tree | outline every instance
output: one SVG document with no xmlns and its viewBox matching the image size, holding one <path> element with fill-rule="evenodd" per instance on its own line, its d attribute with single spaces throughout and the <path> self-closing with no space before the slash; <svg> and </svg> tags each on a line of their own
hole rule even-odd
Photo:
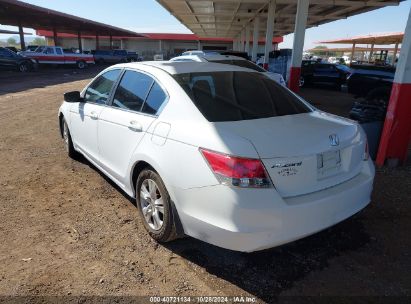
<svg viewBox="0 0 411 304">
<path fill-rule="evenodd" d="M 17 45 L 17 42 L 15 38 L 11 37 L 7 39 L 7 44 L 11 46 L 13 46 Z"/>
<path fill-rule="evenodd" d="M 40 37 L 36 37 L 30 44 L 31 45 L 37 45 L 41 46 L 42 45 L 46 45 L 46 43 L 45 39 Z"/>
<path fill-rule="evenodd" d="M 319 49 L 324 50 L 328 49 L 328 47 L 323 45 L 319 45 L 313 48 L 314 49 Z"/>
</svg>

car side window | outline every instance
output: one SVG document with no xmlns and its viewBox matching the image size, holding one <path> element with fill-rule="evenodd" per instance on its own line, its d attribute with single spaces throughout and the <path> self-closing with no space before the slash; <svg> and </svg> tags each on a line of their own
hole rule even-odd
<svg viewBox="0 0 411 304">
<path fill-rule="evenodd" d="M 167 97 L 167 95 L 161 87 L 157 82 L 155 82 L 151 89 L 147 98 L 143 106 L 142 111 L 143 112 L 148 114 L 155 115 L 165 101 Z"/>
<path fill-rule="evenodd" d="M 113 86 L 122 71 L 119 69 L 114 69 L 116 70 L 111 70 L 99 76 L 86 90 L 84 98 L 85 102 L 95 103 L 100 104 L 106 104 Z"/>
<path fill-rule="evenodd" d="M 58 55 L 62 55 L 62 50 L 60 48 L 56 48 L 56 52 Z"/>
<path fill-rule="evenodd" d="M 46 52 L 48 54 L 54 54 L 54 49 L 49 47 L 47 47 Z"/>
<path fill-rule="evenodd" d="M 116 90 L 113 101 L 113 107 L 131 110 L 136 111 L 141 111 L 142 106 L 152 85 L 154 81 L 152 78 L 145 74 L 133 71 L 126 71 L 123 76 Z"/>
</svg>

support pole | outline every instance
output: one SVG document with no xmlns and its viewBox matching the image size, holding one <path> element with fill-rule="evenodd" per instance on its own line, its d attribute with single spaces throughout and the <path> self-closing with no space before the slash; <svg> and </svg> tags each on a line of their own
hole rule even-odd
<svg viewBox="0 0 411 304">
<path fill-rule="evenodd" d="M 240 43 L 240 51 L 242 52 L 244 51 L 245 35 L 245 30 L 242 30 L 240 36 L 241 34 Z"/>
<path fill-rule="evenodd" d="M 57 32 L 56 28 L 53 28 L 53 36 L 54 46 L 58 46 L 58 39 Z"/>
<path fill-rule="evenodd" d="M 309 0 L 298 0 L 296 17 L 295 18 L 295 24 L 294 37 L 293 48 L 292 52 L 291 65 L 289 77 L 288 86 L 292 91 L 297 92 L 299 91 L 299 83 L 301 72 L 301 68 L 303 52 L 306 25 L 307 21 L 309 4 Z"/>
<path fill-rule="evenodd" d="M 397 56 L 399 43 L 396 43 L 395 46 L 393 55 L 393 59 L 392 66 L 396 65 L 395 64 L 396 56 Z"/>
<path fill-rule="evenodd" d="M 353 42 L 351 53 L 350 62 L 350 66 L 352 66 L 352 63 L 354 56 L 356 44 L 354 43 Z"/>
<path fill-rule="evenodd" d="M 264 52 L 264 67 L 267 71 L 268 69 L 269 57 L 269 54 L 272 50 L 272 46 L 274 25 L 275 19 L 276 2 L 275 0 L 271 0 L 268 7 L 268 15 L 266 27 L 265 49 Z"/>
<path fill-rule="evenodd" d="M 20 22 L 19 27 L 19 31 L 20 41 L 21 51 L 25 51 L 26 49 L 24 35 L 23 27 L 22 26 Z"/>
<path fill-rule="evenodd" d="M 376 162 L 378 166 L 383 166 L 386 160 L 390 160 L 389 165 L 394 166 L 400 163 L 404 164 L 407 158 L 408 150 L 411 137 L 411 122 L 410 124 L 411 111 L 411 52 L 407 51 L 411 49 L 411 8 L 409 15 L 402 44 L 402 51 L 399 57 L 390 98 L 381 139 L 377 156 Z"/>
<path fill-rule="evenodd" d="M 248 24 L 245 29 L 245 40 L 246 38 L 245 45 L 245 51 L 248 55 L 249 57 L 250 55 L 250 27 Z"/>
<path fill-rule="evenodd" d="M 252 61 L 255 62 L 257 61 L 258 45 L 259 35 L 259 31 L 260 17 L 256 17 L 254 21 L 253 36 L 252 56 Z"/>
<path fill-rule="evenodd" d="M 203 49 L 202 48 L 200 39 L 197 44 L 198 51 L 199 50 Z"/>
<path fill-rule="evenodd" d="M 99 43 L 99 37 L 97 33 L 95 39 L 96 37 L 96 50 L 98 50 L 100 46 Z"/>
<path fill-rule="evenodd" d="M 109 37 L 110 50 L 114 49 L 113 48 L 113 38 L 111 34 Z"/>
<path fill-rule="evenodd" d="M 78 45 L 79 51 L 81 54 L 83 50 L 82 46 L 81 33 L 82 32 L 78 31 L 77 35 L 78 41 Z"/>
<path fill-rule="evenodd" d="M 370 63 L 372 55 L 373 55 L 374 45 L 374 43 L 372 43 L 371 46 L 371 48 L 368 59 L 368 63 Z"/>
</svg>

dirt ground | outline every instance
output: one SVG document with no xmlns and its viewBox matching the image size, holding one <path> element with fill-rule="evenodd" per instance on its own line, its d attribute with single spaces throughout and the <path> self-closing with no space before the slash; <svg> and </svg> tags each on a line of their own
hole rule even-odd
<svg viewBox="0 0 411 304">
<path fill-rule="evenodd" d="M 300 296 L 310 296 L 314 302 L 320 295 L 330 303 L 342 297 L 361 296 L 360 299 L 369 300 L 387 296 L 386 300 L 408 301 L 411 294 L 411 191 L 410 164 L 396 169 L 381 169 L 377 171 L 371 205 L 355 216 L 323 232 L 278 248 L 250 254 L 239 253 L 221 249 L 191 238 L 182 239 L 166 245 L 159 245 L 149 238 L 138 218 L 135 203 L 86 161 L 73 161 L 66 156 L 58 130 L 57 110 L 66 91 L 81 89 L 98 70 L 97 66 L 81 72 L 71 69 L 44 70 L 24 75 L 12 72 L 0 71 L 0 296 L 28 296 L 32 301 L 41 300 L 35 296 L 65 296 L 65 300 L 79 301 L 75 296 L 114 296 L 117 302 L 127 296 L 197 296 L 201 295 L 252 296 L 262 303 L 308 301 Z M 306 88 L 301 94 L 318 107 L 339 114 L 347 113 L 353 99 L 348 95 L 328 89 Z"/>
</svg>

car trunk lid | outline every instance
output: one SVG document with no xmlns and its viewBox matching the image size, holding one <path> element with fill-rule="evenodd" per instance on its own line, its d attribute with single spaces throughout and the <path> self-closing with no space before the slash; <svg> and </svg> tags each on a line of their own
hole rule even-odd
<svg viewBox="0 0 411 304">
<path fill-rule="evenodd" d="M 278 192 L 284 197 L 301 195 L 327 188 L 343 182 L 355 176 L 360 172 L 364 149 L 364 144 L 361 140 L 359 126 L 353 122 L 328 114 L 320 112 L 313 112 L 301 114 L 260 119 L 229 122 L 221 122 L 215 123 L 217 129 L 231 132 L 247 139 L 252 143 L 263 162 Z"/>
</svg>

